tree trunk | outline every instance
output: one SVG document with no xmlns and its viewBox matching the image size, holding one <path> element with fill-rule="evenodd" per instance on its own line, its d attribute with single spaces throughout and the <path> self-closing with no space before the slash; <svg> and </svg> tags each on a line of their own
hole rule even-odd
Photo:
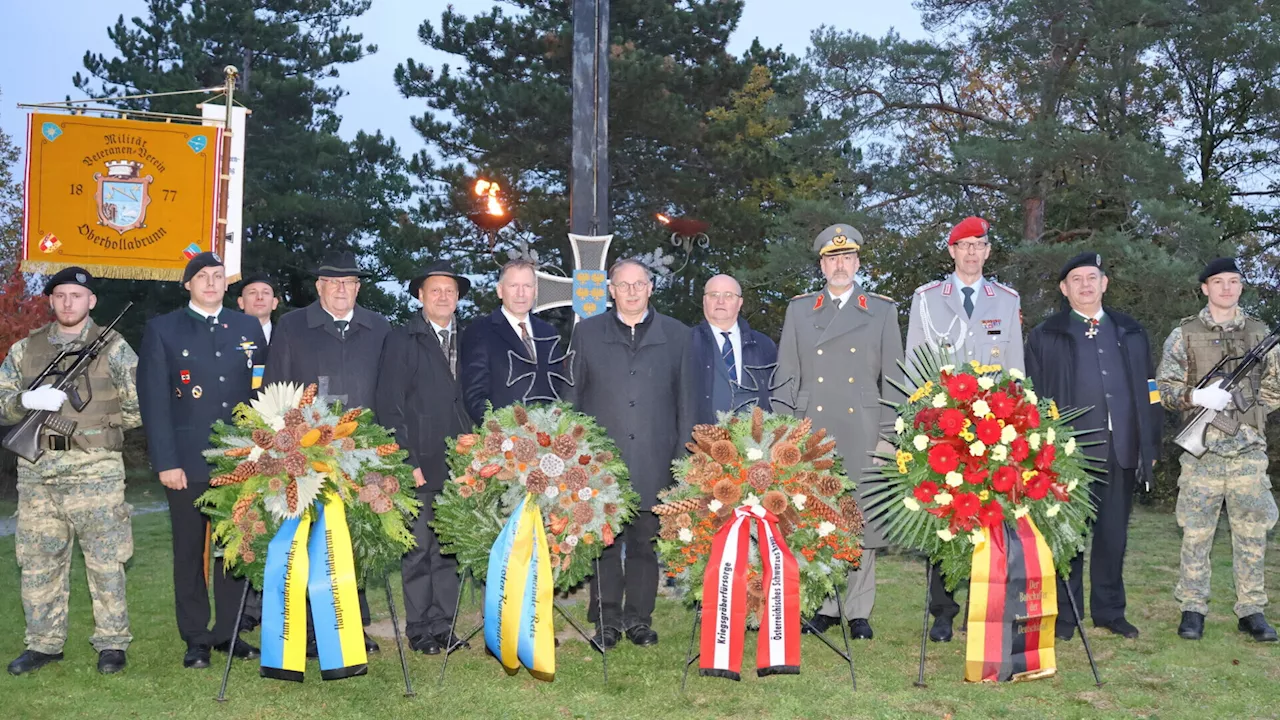
<svg viewBox="0 0 1280 720">
<path fill-rule="evenodd" d="M 1035 243 L 1043 236 L 1045 227 L 1045 198 L 1041 196 L 1025 198 L 1022 203 L 1024 212 L 1023 225 L 1023 238 L 1025 242 Z"/>
</svg>

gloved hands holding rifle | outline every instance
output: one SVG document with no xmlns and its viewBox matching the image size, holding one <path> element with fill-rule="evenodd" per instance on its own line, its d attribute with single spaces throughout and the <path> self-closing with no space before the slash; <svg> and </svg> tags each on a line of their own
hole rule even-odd
<svg viewBox="0 0 1280 720">
<path fill-rule="evenodd" d="M 59 411 L 67 398 L 67 393 L 50 385 L 44 385 L 36 389 L 25 392 L 21 395 L 21 403 L 24 408 L 30 410 L 39 410 L 55 412 Z"/>
<path fill-rule="evenodd" d="M 1216 411 L 1222 411 L 1232 402 L 1233 398 L 1232 394 L 1221 387 L 1223 380 L 1219 379 L 1215 384 L 1193 390 L 1191 400 L 1194 405 Z"/>
</svg>

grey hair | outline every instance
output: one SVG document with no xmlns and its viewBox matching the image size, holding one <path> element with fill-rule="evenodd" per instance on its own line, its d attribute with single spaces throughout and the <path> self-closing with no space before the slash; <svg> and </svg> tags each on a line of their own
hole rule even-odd
<svg viewBox="0 0 1280 720">
<path fill-rule="evenodd" d="M 499 283 L 509 271 L 523 269 L 527 269 L 536 274 L 537 270 L 537 266 L 529 260 L 522 258 L 517 258 L 508 261 L 501 267 L 498 278 Z"/>
<path fill-rule="evenodd" d="M 635 258 L 624 258 L 618 260 L 609 268 L 608 275 L 611 282 L 617 271 L 626 266 L 634 266 L 640 268 L 645 272 L 647 281 L 652 283 L 654 278 L 651 270 L 646 264 Z"/>
</svg>

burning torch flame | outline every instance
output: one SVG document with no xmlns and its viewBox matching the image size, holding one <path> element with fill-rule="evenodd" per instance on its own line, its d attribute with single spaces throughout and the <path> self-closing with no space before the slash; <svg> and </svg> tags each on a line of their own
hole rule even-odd
<svg viewBox="0 0 1280 720">
<path fill-rule="evenodd" d="M 659 213 L 656 216 L 657 220 L 664 225 L 670 225 L 671 219 L 667 216 L 663 214 Z"/>
<path fill-rule="evenodd" d="M 476 196 L 486 197 L 486 212 L 490 215 L 498 217 L 504 216 L 507 212 L 498 198 L 500 187 L 498 183 L 489 181 L 482 179 L 478 179 L 475 184 L 474 188 L 474 192 Z"/>
</svg>

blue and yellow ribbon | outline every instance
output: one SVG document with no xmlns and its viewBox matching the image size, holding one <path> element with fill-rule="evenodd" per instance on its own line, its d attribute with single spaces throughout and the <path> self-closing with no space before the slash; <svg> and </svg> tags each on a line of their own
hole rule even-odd
<svg viewBox="0 0 1280 720">
<path fill-rule="evenodd" d="M 515 674 L 523 664 L 535 678 L 549 681 L 554 680 L 555 666 L 554 631 L 552 619 L 553 587 L 548 545 L 540 509 L 527 495 L 506 523 L 491 549 L 485 594 L 485 643 L 509 674 Z"/>
</svg>

